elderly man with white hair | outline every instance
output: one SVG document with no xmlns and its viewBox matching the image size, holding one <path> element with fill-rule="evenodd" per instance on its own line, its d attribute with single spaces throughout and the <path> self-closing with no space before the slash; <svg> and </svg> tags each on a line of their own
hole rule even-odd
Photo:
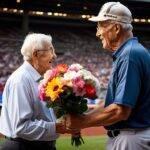
<svg viewBox="0 0 150 150">
<path fill-rule="evenodd" d="M 51 68 L 52 62 L 56 56 L 54 48 L 52 44 L 52 37 L 49 35 L 33 33 L 28 35 L 25 40 L 21 49 L 21 53 L 24 59 L 24 63 L 14 72 L 12 74 L 7 81 L 4 90 L 3 94 L 2 107 L 0 122 L 0 131 L 6 138 L 3 147 L 2 145 L 2 150 L 42 150 L 40 149 L 47 150 L 55 150 L 55 142 L 58 136 L 58 133 L 63 133 L 67 132 L 64 125 L 60 123 L 56 123 L 56 119 L 53 110 L 46 107 L 44 102 L 40 101 L 38 95 L 38 83 L 43 75 L 47 70 Z"/>
<path fill-rule="evenodd" d="M 98 22 L 96 35 L 102 42 L 103 48 L 113 52 L 113 66 L 111 75 L 109 81 L 105 104 L 103 107 L 101 106 L 94 110 L 90 113 L 79 117 L 71 116 L 73 117 L 68 118 L 68 128 L 85 128 L 95 126 L 104 126 L 107 130 L 108 139 L 107 146 L 107 150 L 150 150 L 150 54 L 148 50 L 141 45 L 136 37 L 133 37 L 132 28 L 131 21 L 132 23 L 132 15 L 130 11 L 127 7 L 123 5 L 119 2 L 108 2 L 103 5 L 98 15 L 90 19 L 92 21 Z"/>
</svg>

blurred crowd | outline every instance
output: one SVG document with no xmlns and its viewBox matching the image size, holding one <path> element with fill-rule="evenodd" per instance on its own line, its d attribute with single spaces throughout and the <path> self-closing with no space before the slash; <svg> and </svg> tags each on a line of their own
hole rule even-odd
<svg viewBox="0 0 150 150">
<path fill-rule="evenodd" d="M 111 70 L 111 57 L 108 55 L 104 53 L 89 53 L 81 52 L 83 53 L 77 52 L 66 52 L 66 53 L 59 55 L 58 53 L 58 56 L 53 65 L 55 66 L 57 64 L 61 63 L 65 63 L 69 65 L 73 63 L 78 63 L 84 66 L 85 67 L 95 75 L 99 80 L 103 91 L 105 91 L 106 90 L 110 72 Z M 0 84 L 3 85 L 4 85 L 7 79 L 11 73 L 19 67 L 19 66 L 23 61 L 21 54 L 18 52 L 14 52 L 10 51 L 8 52 L 0 52 Z M 105 93 L 104 92 L 102 96 L 104 96 Z"/>
<path fill-rule="evenodd" d="M 12 72 L 18 68 L 22 61 L 22 57 L 20 53 L 20 55 L 16 52 L 8 51 L 10 52 L 0 52 L 0 71 L 1 69 L 0 74 L 0 83 L 3 84 L 4 84 L 7 79 Z"/>
<path fill-rule="evenodd" d="M 101 99 L 105 98 L 108 83 L 109 77 L 111 70 L 112 61 L 111 54 L 103 50 L 101 45 L 97 38 L 96 40 L 95 33 L 97 31 L 91 31 L 86 29 L 82 29 L 76 28 L 77 29 L 67 28 L 43 28 L 39 30 L 39 29 L 35 27 L 36 28 L 31 29 L 32 32 L 39 32 L 52 35 L 53 39 L 53 43 L 56 50 L 57 56 L 58 56 L 54 63 L 54 65 L 61 63 L 65 63 L 69 65 L 73 63 L 78 63 L 82 65 L 88 69 L 90 71 L 99 79 L 101 86 Z M 21 33 L 21 30 L 17 28 L 2 28 L 4 29 L 0 29 L 0 88 L 1 92 L 6 81 L 11 73 L 18 68 L 23 61 L 22 57 L 20 53 L 20 49 L 23 42 L 24 37 Z M 150 46 L 149 41 L 148 39 L 146 44 Z"/>
</svg>

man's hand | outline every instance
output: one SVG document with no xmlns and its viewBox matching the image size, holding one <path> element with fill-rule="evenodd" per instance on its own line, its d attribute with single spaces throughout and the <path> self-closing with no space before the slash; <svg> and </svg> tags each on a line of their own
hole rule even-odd
<svg viewBox="0 0 150 150">
<path fill-rule="evenodd" d="M 67 127 L 66 124 L 66 118 L 65 120 L 59 123 L 56 123 L 56 133 L 65 134 L 65 133 L 72 134 L 80 133 L 80 130 L 78 129 L 74 129 L 76 128 L 72 129 Z"/>
<path fill-rule="evenodd" d="M 66 133 L 66 126 L 64 124 L 60 123 L 56 123 L 56 133 L 61 133 L 62 134 Z"/>
<path fill-rule="evenodd" d="M 79 130 L 85 127 L 84 126 L 85 115 L 77 115 L 79 116 L 72 115 L 68 115 L 66 118 L 66 126 L 68 129 L 75 130 Z"/>
<path fill-rule="evenodd" d="M 86 114 L 82 115 L 74 116 L 72 115 L 67 117 L 67 122 L 66 124 L 68 128 L 73 129 L 81 129 L 90 127 L 106 125 L 110 125 L 120 121 L 122 120 L 126 120 L 128 118 L 132 111 L 130 107 L 125 106 L 117 104 L 112 104 L 107 107 L 102 109 L 99 108 L 101 108 L 100 106 Z"/>
</svg>

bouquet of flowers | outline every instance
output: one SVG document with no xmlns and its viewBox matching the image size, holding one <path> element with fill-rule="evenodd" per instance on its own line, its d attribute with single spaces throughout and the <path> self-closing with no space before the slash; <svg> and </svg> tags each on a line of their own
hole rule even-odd
<svg viewBox="0 0 150 150">
<path fill-rule="evenodd" d="M 79 64 L 73 64 L 69 66 L 65 64 L 60 64 L 51 70 L 48 70 L 44 75 L 44 79 L 40 82 L 39 87 L 39 95 L 41 100 L 46 101 L 48 107 L 54 108 L 56 111 L 56 117 L 59 118 L 63 116 L 68 114 L 73 115 L 79 115 L 84 113 L 87 109 L 87 98 L 91 99 L 95 99 L 99 95 L 100 89 L 98 80 L 90 72 L 85 69 Z M 81 145 L 84 142 L 79 132 L 77 135 L 72 135 L 72 145 L 74 144 L 77 146 Z"/>
</svg>

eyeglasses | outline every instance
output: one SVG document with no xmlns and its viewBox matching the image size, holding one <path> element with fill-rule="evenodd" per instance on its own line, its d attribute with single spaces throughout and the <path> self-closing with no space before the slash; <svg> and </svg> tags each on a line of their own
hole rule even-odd
<svg viewBox="0 0 150 150">
<path fill-rule="evenodd" d="M 51 48 L 53 49 L 45 49 L 39 50 L 35 50 L 36 55 L 37 55 L 39 51 L 39 55 L 41 51 L 41 54 L 44 54 L 45 51 L 46 56 L 48 51 L 51 55 L 52 57 L 53 55 L 53 59 L 57 58 L 57 54 L 56 56 L 55 51 L 53 47 Z"/>
<path fill-rule="evenodd" d="M 44 51 L 50 51 L 54 52 L 54 50 L 55 52 L 54 47 L 50 47 L 49 49 L 44 49 L 38 50 L 40 49 L 35 49 L 35 52 Z"/>
</svg>

